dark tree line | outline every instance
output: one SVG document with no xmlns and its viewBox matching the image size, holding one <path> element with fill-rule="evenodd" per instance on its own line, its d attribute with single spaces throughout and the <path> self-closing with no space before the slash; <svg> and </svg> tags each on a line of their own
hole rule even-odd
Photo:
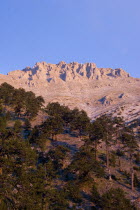
<svg viewBox="0 0 140 210">
<path fill-rule="evenodd" d="M 10 85 L 6 83 L 4 83 L 0 85 L 0 100 L 3 105 L 4 103 L 4 106 L 9 106 L 13 107 L 15 113 L 19 116 L 24 115 L 29 118 L 34 118 L 37 114 L 38 112 L 41 108 L 43 106 L 44 100 L 41 96 L 37 96 L 37 98 L 34 93 L 30 91 L 26 91 L 22 88 L 16 89 Z"/>
</svg>

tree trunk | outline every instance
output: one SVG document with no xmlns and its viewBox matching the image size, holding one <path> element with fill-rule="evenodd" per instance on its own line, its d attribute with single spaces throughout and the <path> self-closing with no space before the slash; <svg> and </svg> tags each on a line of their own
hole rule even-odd
<svg viewBox="0 0 140 210">
<path fill-rule="evenodd" d="M 109 154 L 108 145 L 106 143 L 106 164 L 108 170 L 109 168 Z"/>
<path fill-rule="evenodd" d="M 110 181 L 112 180 L 111 175 L 111 173 L 109 163 L 109 151 L 108 144 L 106 144 L 106 164 L 108 172 L 108 176 Z"/>
<path fill-rule="evenodd" d="M 97 143 L 95 139 L 95 159 L 97 162 Z"/>
<path fill-rule="evenodd" d="M 109 181 L 112 181 L 111 172 L 110 171 L 110 167 L 108 170 L 109 177 Z"/>
<path fill-rule="evenodd" d="M 130 168 L 131 176 L 131 189 L 133 192 L 134 188 L 134 174 L 133 163 L 132 154 L 130 154 L 130 158 L 131 170 Z"/>
<path fill-rule="evenodd" d="M 131 190 L 134 191 L 134 171 L 132 167 L 131 172 Z"/>
<path fill-rule="evenodd" d="M 119 166 L 119 170 L 122 171 L 121 164 L 121 160 L 120 156 L 118 156 Z"/>
<path fill-rule="evenodd" d="M 121 158 L 122 157 L 118 156 L 119 166 L 120 173 L 122 171 L 121 164 Z M 120 143 L 121 142 L 117 140 L 118 148 L 120 153 L 121 149 L 119 148 L 121 148 Z M 119 131 L 119 135 L 120 137 L 120 133 Z M 120 155 L 119 153 L 118 155 Z"/>
</svg>

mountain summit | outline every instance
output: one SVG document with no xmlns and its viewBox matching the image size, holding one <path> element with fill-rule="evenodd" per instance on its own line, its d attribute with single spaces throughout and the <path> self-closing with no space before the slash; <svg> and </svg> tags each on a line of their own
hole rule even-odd
<svg viewBox="0 0 140 210">
<path fill-rule="evenodd" d="M 121 69 L 102 68 L 98 68 L 97 69 L 96 64 L 92 63 L 78 64 L 80 63 L 74 62 L 68 64 L 62 61 L 57 64 L 48 64 L 45 62 L 36 63 L 34 67 L 33 68 L 27 67 L 21 71 L 13 71 L 8 74 L 10 76 L 18 77 L 23 78 L 23 79 L 28 77 L 29 81 L 34 80 L 37 78 L 41 79 L 44 81 L 51 82 L 51 81 L 55 82 L 55 80 L 59 80 L 60 79 L 66 82 L 72 80 L 81 80 L 81 81 L 86 79 L 91 80 L 110 79 L 114 78 L 123 77 L 127 78 L 129 75 L 128 73 Z"/>
<path fill-rule="evenodd" d="M 17 88 L 21 87 L 28 91 L 32 91 L 36 93 L 36 95 L 41 95 L 44 97 L 46 104 L 49 102 L 53 102 L 57 101 L 62 104 L 67 105 L 72 108 L 77 107 L 86 111 L 92 119 L 104 113 L 112 112 L 115 114 L 119 114 L 125 117 L 128 121 L 140 115 L 140 79 L 132 78 L 127 72 L 120 68 L 115 69 L 109 68 L 99 68 L 93 63 L 89 63 L 81 64 L 76 62 L 68 63 L 62 61 L 57 64 L 51 64 L 44 62 L 40 62 L 36 63 L 34 67 L 27 67 L 22 70 L 17 70 L 9 72 L 8 75 L 0 75 L 0 84 L 6 82 L 12 85 Z"/>
</svg>

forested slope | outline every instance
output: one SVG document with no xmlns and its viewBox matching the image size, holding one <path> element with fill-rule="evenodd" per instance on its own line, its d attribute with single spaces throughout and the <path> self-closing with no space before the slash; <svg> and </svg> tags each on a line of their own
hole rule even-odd
<svg viewBox="0 0 140 210">
<path fill-rule="evenodd" d="M 48 209 L 52 210 L 73 209 L 115 209 L 117 210 L 136 209 L 138 205 L 137 199 L 140 191 L 140 167 L 139 138 L 138 130 L 134 132 L 133 128 L 138 128 L 138 121 L 131 125 L 126 125 L 122 118 L 109 115 L 105 115 L 101 116 L 92 122 L 84 110 L 71 109 L 58 103 L 49 103 L 45 108 L 43 98 L 39 96 L 37 97 L 31 92 L 27 92 L 23 89 L 16 89 L 4 82 L 0 87 L 0 176 L 1 182 L 0 201 L 1 209 L 25 209 L 43 210 Z M 38 115 L 39 111 L 48 117 L 38 125 L 33 126 L 33 122 Z"/>
</svg>

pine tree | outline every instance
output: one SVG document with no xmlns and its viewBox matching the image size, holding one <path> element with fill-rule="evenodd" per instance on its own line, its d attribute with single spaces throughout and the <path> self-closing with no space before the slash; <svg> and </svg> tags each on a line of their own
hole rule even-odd
<svg viewBox="0 0 140 210">
<path fill-rule="evenodd" d="M 108 209 L 115 210 L 127 210 L 125 209 L 130 210 L 134 210 L 135 208 L 125 196 L 125 195 L 122 189 L 119 188 L 115 189 L 111 188 L 113 189 L 111 189 L 105 193 L 103 195 L 101 198 L 101 208 L 105 210 L 110 210 Z"/>
<path fill-rule="evenodd" d="M 136 140 L 134 136 L 134 134 L 132 130 L 128 128 L 127 127 L 122 135 L 122 141 L 124 145 L 129 156 L 130 164 L 131 180 L 131 189 L 134 190 L 134 176 L 133 161 L 134 153 L 138 147 L 137 141 Z"/>
</svg>

